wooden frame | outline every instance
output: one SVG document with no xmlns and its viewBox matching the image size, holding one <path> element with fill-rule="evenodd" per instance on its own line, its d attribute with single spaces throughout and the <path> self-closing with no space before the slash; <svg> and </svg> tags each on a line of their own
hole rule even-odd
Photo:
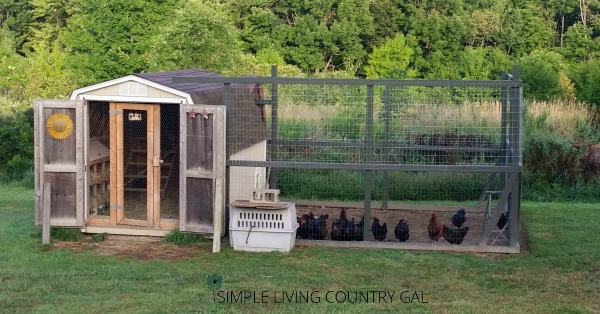
<svg viewBox="0 0 600 314">
<path fill-rule="evenodd" d="M 110 225 L 126 225 L 146 227 L 160 227 L 160 221 L 160 109 L 159 105 L 145 104 L 117 103 L 110 103 L 109 110 L 110 130 L 111 134 L 110 139 L 110 180 L 111 184 L 110 195 Z M 146 185 L 147 189 L 146 202 L 146 220 L 130 219 L 125 217 L 124 198 L 125 193 L 124 186 L 124 131 L 123 110 L 134 110 L 145 111 L 147 119 L 146 128 Z M 94 219 L 89 222 L 101 225 L 106 225 L 106 222 L 99 219 Z"/>
</svg>

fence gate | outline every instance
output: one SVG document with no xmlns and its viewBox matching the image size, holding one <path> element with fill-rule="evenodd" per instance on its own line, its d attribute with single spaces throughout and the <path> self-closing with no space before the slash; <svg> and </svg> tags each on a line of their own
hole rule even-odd
<svg viewBox="0 0 600 314">
<path fill-rule="evenodd" d="M 35 202 L 36 214 L 36 224 L 41 224 L 43 210 L 50 210 L 50 225 L 60 227 L 84 227 L 84 215 L 83 211 L 84 205 L 85 178 L 83 140 L 83 102 L 71 100 L 36 100 L 34 104 L 34 135 L 36 144 L 34 148 L 35 170 L 35 184 L 36 198 Z M 49 183 L 51 188 L 49 208 L 44 208 L 43 203 L 44 198 L 48 196 L 44 188 L 45 183 Z"/>
</svg>

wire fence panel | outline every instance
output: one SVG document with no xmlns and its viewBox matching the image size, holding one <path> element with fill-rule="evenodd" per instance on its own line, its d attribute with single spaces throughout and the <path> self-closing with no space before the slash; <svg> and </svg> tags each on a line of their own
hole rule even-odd
<svg viewBox="0 0 600 314">
<path fill-rule="evenodd" d="M 228 110 L 227 141 L 239 142 L 241 135 L 256 129 L 266 129 L 264 140 L 254 148 L 226 160 L 229 167 L 246 170 L 246 174 L 231 181 L 249 180 L 248 185 L 238 184 L 237 188 L 280 188 L 282 198 L 296 201 L 300 226 L 298 239 L 315 240 L 388 242 L 405 242 L 421 246 L 437 242 L 480 246 L 489 244 L 517 247 L 522 159 L 522 88 L 517 73 L 512 79 L 507 75 L 501 81 L 423 81 L 256 78 L 179 78 L 181 82 L 218 83 L 260 86 L 260 97 L 254 98 L 259 119 L 253 119 L 255 126 L 244 123 L 245 132 L 234 131 L 245 117 L 239 115 L 235 101 L 245 97 L 223 97 Z M 246 88 L 247 98 L 257 94 L 254 88 Z M 466 222 L 458 223 L 464 216 L 456 211 L 465 208 Z M 403 234 L 407 224 L 410 230 L 408 240 Z"/>
</svg>

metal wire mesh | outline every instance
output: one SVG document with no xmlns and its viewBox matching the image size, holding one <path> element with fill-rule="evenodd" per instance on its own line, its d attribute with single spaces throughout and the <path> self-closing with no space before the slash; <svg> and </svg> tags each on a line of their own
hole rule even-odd
<svg viewBox="0 0 600 314">
<path fill-rule="evenodd" d="M 247 196 L 250 188 L 280 188 L 282 198 L 296 201 L 301 229 L 300 238 L 318 240 L 340 239 L 337 233 L 339 228 L 356 233 L 358 229 L 366 230 L 366 241 L 400 241 L 393 231 L 403 217 L 410 227 L 410 243 L 427 243 L 432 241 L 429 237 L 430 212 L 434 213 L 439 223 L 451 228 L 446 232 L 451 242 L 465 230 L 452 225 L 452 217 L 461 207 L 466 209 L 467 221 L 463 224 L 470 228 L 462 243 L 485 244 L 497 228 L 495 220 L 500 219 L 500 213 L 513 215 L 512 223 L 518 224 L 519 193 L 522 137 L 522 89 L 518 79 L 497 81 L 429 81 L 280 79 L 275 77 L 267 79 L 235 78 L 216 80 L 235 90 L 228 95 L 226 86 L 223 103 L 228 109 L 227 142 L 239 142 L 240 134 L 251 134 L 252 130 L 267 129 L 265 141 L 246 141 L 257 149 L 252 153 L 238 149 L 231 150 L 226 164 L 231 168 L 248 169 L 247 175 L 232 177 L 234 194 Z M 262 182 L 252 173 L 261 169 L 268 174 Z M 261 82 L 262 98 L 253 97 L 253 92 Z M 496 205 L 486 206 L 489 195 L 496 195 Z M 247 83 L 255 88 L 236 89 L 234 84 Z M 518 226 L 511 228 L 512 237 L 518 236 Z M 384 222 L 388 232 L 383 236 Z M 245 118 L 245 124 L 237 123 Z M 239 111 L 244 106 L 248 111 Z M 359 223 L 364 218 L 364 227 Z"/>
</svg>

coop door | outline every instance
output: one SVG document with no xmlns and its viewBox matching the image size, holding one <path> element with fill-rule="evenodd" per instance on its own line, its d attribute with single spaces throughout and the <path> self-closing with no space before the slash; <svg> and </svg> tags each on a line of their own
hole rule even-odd
<svg viewBox="0 0 600 314">
<path fill-rule="evenodd" d="M 36 100 L 34 104 L 34 134 L 35 184 L 36 198 L 35 202 L 36 214 L 36 223 L 41 224 L 42 211 L 50 210 L 50 225 L 60 227 L 84 227 L 84 193 L 83 122 L 83 102 L 70 100 Z"/>
<path fill-rule="evenodd" d="M 215 202 L 217 197 L 224 198 L 225 157 L 225 106 L 182 105 L 180 115 L 181 120 L 180 127 L 181 140 L 180 153 L 181 166 L 180 179 L 180 230 L 185 231 L 205 233 L 212 233 L 214 229 L 214 214 L 220 215 L 217 220 L 221 231 L 224 222 L 223 207 L 216 211 Z M 218 191 L 216 187 L 217 178 L 221 182 Z"/>
<path fill-rule="evenodd" d="M 156 105 L 131 104 L 125 103 L 110 103 L 110 119 L 111 137 L 110 142 L 111 158 L 111 209 L 110 214 L 113 224 L 132 225 L 150 227 L 158 226 L 160 221 L 159 205 L 160 201 L 160 107 Z"/>
</svg>

